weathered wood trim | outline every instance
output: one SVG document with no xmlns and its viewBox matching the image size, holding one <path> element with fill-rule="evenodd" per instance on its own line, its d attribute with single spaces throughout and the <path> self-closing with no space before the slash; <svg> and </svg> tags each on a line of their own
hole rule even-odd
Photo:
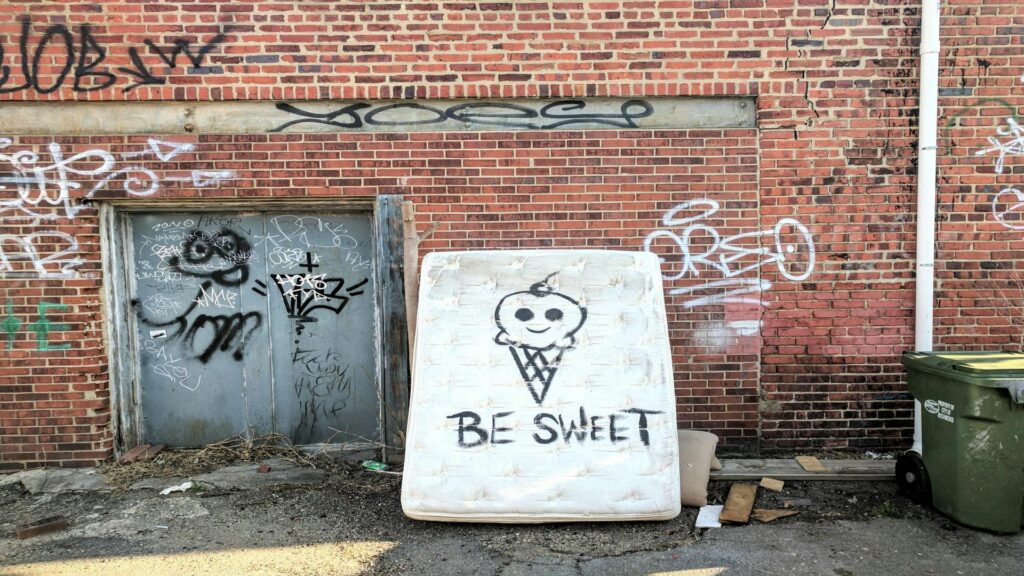
<svg viewBox="0 0 1024 576">
<path fill-rule="evenodd" d="M 381 195 L 377 199 L 374 215 L 374 228 L 378 313 L 378 342 L 382 404 L 381 419 L 385 442 L 384 459 L 392 463 L 401 461 L 404 452 L 405 436 L 410 390 L 409 352 L 404 281 L 404 239 L 402 209 L 402 197 L 395 195 Z"/>
<path fill-rule="evenodd" d="M 895 460 L 843 460 L 831 459 L 821 460 L 826 472 L 807 472 L 793 459 L 722 459 L 722 470 L 710 472 L 710 480 L 759 480 L 765 476 L 781 480 L 874 480 L 891 481 L 895 476 Z"/>
<path fill-rule="evenodd" d="M 130 263 L 125 254 L 125 232 L 121 213 L 108 205 L 100 205 L 101 260 L 103 279 L 103 288 L 101 292 L 102 313 L 105 320 L 105 336 L 108 359 L 108 386 L 110 393 L 111 420 L 114 436 L 114 455 L 118 456 L 138 444 L 141 438 L 140 417 L 136 401 L 136 372 L 132 334 L 134 323 L 125 306 L 128 290 L 128 269 Z"/>
</svg>

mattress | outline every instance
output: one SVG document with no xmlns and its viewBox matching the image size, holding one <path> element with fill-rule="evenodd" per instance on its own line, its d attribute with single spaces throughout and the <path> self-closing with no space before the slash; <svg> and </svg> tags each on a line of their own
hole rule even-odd
<svg viewBox="0 0 1024 576">
<path fill-rule="evenodd" d="M 681 510 L 674 388 L 659 257 L 645 252 L 555 250 L 547 251 L 485 251 L 430 253 L 423 259 L 402 494 L 404 514 L 416 520 L 525 523 L 572 521 L 661 520 L 674 518 Z"/>
</svg>

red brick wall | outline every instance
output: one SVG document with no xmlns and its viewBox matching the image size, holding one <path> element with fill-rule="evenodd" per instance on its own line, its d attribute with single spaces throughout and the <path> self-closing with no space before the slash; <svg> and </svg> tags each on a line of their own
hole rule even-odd
<svg viewBox="0 0 1024 576">
<path fill-rule="evenodd" d="M 3 14 L 33 16 L 25 44 L 31 86 L 22 90 L 21 21 L 11 16 L 0 22 L 2 98 L 14 100 L 192 100 L 357 98 L 744 95 L 757 97 L 757 130 L 483 134 L 203 136 L 193 157 L 198 167 L 237 170 L 240 179 L 200 190 L 184 187 L 177 193 L 261 195 L 281 190 L 324 195 L 402 193 L 416 201 L 422 224 L 434 219 L 446 222 L 424 249 L 541 245 L 639 248 L 667 212 L 681 203 L 710 197 L 721 205 L 705 223 L 723 236 L 769 230 L 791 217 L 813 234 L 815 266 L 808 278 L 794 281 L 773 262 L 754 268 L 762 303 L 719 302 L 689 309 L 683 295 L 669 297 L 682 425 L 713 429 L 728 440 L 774 450 L 805 448 L 894 448 L 906 445 L 912 418 L 898 353 L 913 347 L 913 309 L 918 7 L 893 1 L 439 2 L 408 4 L 372 2 L 71 2 L 7 2 Z M 1024 190 L 1024 165 L 1011 147 L 998 173 L 995 152 L 979 155 L 1024 102 L 1024 7 L 1014 0 L 944 2 L 936 341 L 939 347 L 1020 347 L 1023 300 L 1017 284 L 1024 231 L 1016 230 L 1009 188 Z M 0 466 L 88 463 L 108 453 L 112 442 L 99 304 L 95 214 L 91 209 L 57 227 L 76 236 L 87 261 L 78 280 L 0 279 L 20 324 L 14 350 L 0 354 Z M 71 306 L 46 312 L 49 321 L 68 323 L 69 351 L 37 351 L 32 328 L 42 298 Z M 74 140 L 74 149 L 124 146 L 119 136 Z M 0 233 L 22 236 L 35 229 L 3 217 Z M 707 268 L 699 279 L 690 274 L 667 287 L 684 289 L 714 276 Z M 48 138 L 16 138 L 15 148 L 35 146 L 45 157 Z M 50 38 L 34 66 L 37 45 L 49 30 Z M 739 241 L 770 244 L 771 234 Z M 126 90 L 132 79 L 153 82 Z M 669 250 L 662 236 L 653 249 Z"/>
</svg>

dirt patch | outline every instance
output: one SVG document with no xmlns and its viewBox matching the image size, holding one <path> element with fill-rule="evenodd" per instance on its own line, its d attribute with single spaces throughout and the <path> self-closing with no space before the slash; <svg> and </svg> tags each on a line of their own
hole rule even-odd
<svg viewBox="0 0 1024 576">
<path fill-rule="evenodd" d="M 918 519 L 943 519 L 937 513 L 914 503 L 900 492 L 895 482 L 875 481 L 786 481 L 782 492 L 775 492 L 763 489 L 758 490 L 754 508 L 783 509 L 790 501 L 790 509 L 799 510 L 801 514 L 775 522 L 795 521 L 812 522 L 826 522 L 842 520 L 862 521 L 877 518 Z M 709 503 L 722 504 L 727 496 L 732 481 L 717 481 L 709 483 Z"/>
<path fill-rule="evenodd" d="M 150 459 L 133 461 L 129 463 L 114 462 L 102 464 L 99 468 L 114 489 L 124 491 L 141 479 L 167 477 L 189 477 L 209 472 L 234 463 L 257 463 L 274 458 L 286 460 L 301 466 L 330 471 L 335 471 L 345 467 L 347 463 L 335 459 L 324 453 L 308 453 L 293 444 L 284 435 L 270 434 L 250 439 L 237 436 L 193 450 L 181 449 L 163 451 Z"/>
</svg>

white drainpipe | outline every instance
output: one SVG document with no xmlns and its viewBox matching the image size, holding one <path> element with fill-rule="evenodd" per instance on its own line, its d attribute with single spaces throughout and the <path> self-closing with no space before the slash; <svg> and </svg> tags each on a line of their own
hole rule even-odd
<svg viewBox="0 0 1024 576">
<path fill-rule="evenodd" d="M 916 262 L 915 337 L 915 351 L 933 351 L 933 309 L 936 177 L 939 61 L 940 37 L 939 0 L 922 0 L 922 10 L 920 53 L 919 128 L 918 185 L 917 203 L 918 207 L 916 236 L 917 246 Z M 915 424 L 912 451 L 922 454 L 921 421 L 921 403 L 915 400 Z"/>
</svg>

